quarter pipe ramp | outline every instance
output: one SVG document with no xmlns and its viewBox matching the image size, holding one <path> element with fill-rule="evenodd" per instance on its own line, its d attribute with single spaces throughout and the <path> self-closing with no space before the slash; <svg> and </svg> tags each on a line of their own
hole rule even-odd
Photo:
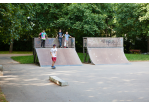
<svg viewBox="0 0 149 105">
<path fill-rule="evenodd" d="M 125 56 L 123 50 L 123 48 L 86 48 L 88 49 L 88 53 L 90 57 L 91 63 L 96 65 L 103 64 L 129 64 L 129 62 Z"/>
<path fill-rule="evenodd" d="M 55 65 L 56 66 L 81 66 L 82 64 L 79 58 L 77 53 L 76 52 L 74 48 L 57 48 L 58 52 L 57 50 L 57 59 Z M 52 64 L 52 61 L 50 52 L 51 48 L 35 48 L 39 62 L 40 66 L 43 67 L 48 67 L 49 65 L 49 68 Z"/>
<path fill-rule="evenodd" d="M 124 49 L 123 44 L 123 37 L 112 38 L 110 37 L 84 37 L 83 40 L 83 52 L 85 56 L 84 57 L 84 61 L 85 63 L 86 59 L 89 61 L 87 61 L 88 63 L 91 62 L 91 63 L 96 65 L 103 64 L 130 64 L 126 57 L 125 56 L 123 49 Z M 89 57 L 89 59 L 87 59 L 88 55 Z"/>
</svg>

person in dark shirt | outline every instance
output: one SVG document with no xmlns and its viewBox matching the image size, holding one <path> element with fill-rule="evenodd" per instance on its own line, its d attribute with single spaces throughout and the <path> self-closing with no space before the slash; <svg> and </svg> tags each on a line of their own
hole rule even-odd
<svg viewBox="0 0 149 105">
<path fill-rule="evenodd" d="M 64 36 L 63 31 L 62 33 L 60 28 L 58 34 L 57 32 L 57 36 L 56 39 L 58 37 L 60 47 L 59 45 L 59 47 L 63 48 L 62 47 L 62 37 Z"/>
</svg>

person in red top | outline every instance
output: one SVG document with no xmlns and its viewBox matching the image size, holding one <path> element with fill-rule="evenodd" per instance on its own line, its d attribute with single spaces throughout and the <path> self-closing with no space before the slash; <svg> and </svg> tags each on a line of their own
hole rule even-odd
<svg viewBox="0 0 149 105">
<path fill-rule="evenodd" d="M 54 70 L 55 68 L 55 66 L 54 65 L 56 61 L 57 53 L 57 49 L 55 44 L 54 43 L 53 48 L 52 47 L 50 53 L 52 57 L 52 66 L 51 66 Z"/>
</svg>

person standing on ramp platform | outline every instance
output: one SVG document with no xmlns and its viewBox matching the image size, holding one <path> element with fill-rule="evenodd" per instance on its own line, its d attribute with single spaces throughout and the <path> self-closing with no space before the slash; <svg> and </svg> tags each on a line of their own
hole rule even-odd
<svg viewBox="0 0 149 105">
<path fill-rule="evenodd" d="M 69 35 L 68 32 L 66 32 L 65 37 L 66 48 L 68 48 L 68 44 L 69 38 L 70 36 L 71 38 L 73 37 Z"/>
<path fill-rule="evenodd" d="M 54 43 L 53 48 L 52 47 L 50 53 L 52 57 L 52 66 L 51 66 L 54 70 L 55 68 L 55 66 L 54 65 L 56 61 L 57 51 L 56 45 Z"/>
<path fill-rule="evenodd" d="M 45 41 L 47 37 L 47 33 L 46 35 L 45 30 L 42 30 L 44 31 L 39 34 L 39 39 L 41 35 L 41 48 L 43 46 L 44 49 L 45 47 Z"/>
<path fill-rule="evenodd" d="M 64 34 L 63 35 L 63 31 L 62 33 L 60 28 L 58 33 L 57 34 L 57 35 L 56 39 L 58 37 L 60 47 L 59 45 L 59 47 L 63 48 L 62 47 L 62 38 Z"/>
</svg>

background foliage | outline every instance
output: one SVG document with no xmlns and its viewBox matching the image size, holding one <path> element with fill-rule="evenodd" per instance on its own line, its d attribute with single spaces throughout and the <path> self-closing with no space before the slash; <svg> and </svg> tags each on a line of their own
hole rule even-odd
<svg viewBox="0 0 149 105">
<path fill-rule="evenodd" d="M 61 28 L 64 33 L 68 30 L 69 34 L 76 38 L 76 47 L 78 52 L 82 52 L 83 38 L 81 37 L 124 37 L 124 42 L 125 52 L 129 52 L 129 49 L 140 49 L 144 52 L 147 52 L 147 38 L 149 35 L 149 3 L 22 3 L 0 3 L 0 40 L 1 50 L 9 50 L 9 45 L 12 46 L 14 50 L 32 50 L 32 46 L 31 42 L 33 37 L 38 37 L 38 35 L 44 28 L 49 37 L 56 37 L 57 31 Z"/>
</svg>

